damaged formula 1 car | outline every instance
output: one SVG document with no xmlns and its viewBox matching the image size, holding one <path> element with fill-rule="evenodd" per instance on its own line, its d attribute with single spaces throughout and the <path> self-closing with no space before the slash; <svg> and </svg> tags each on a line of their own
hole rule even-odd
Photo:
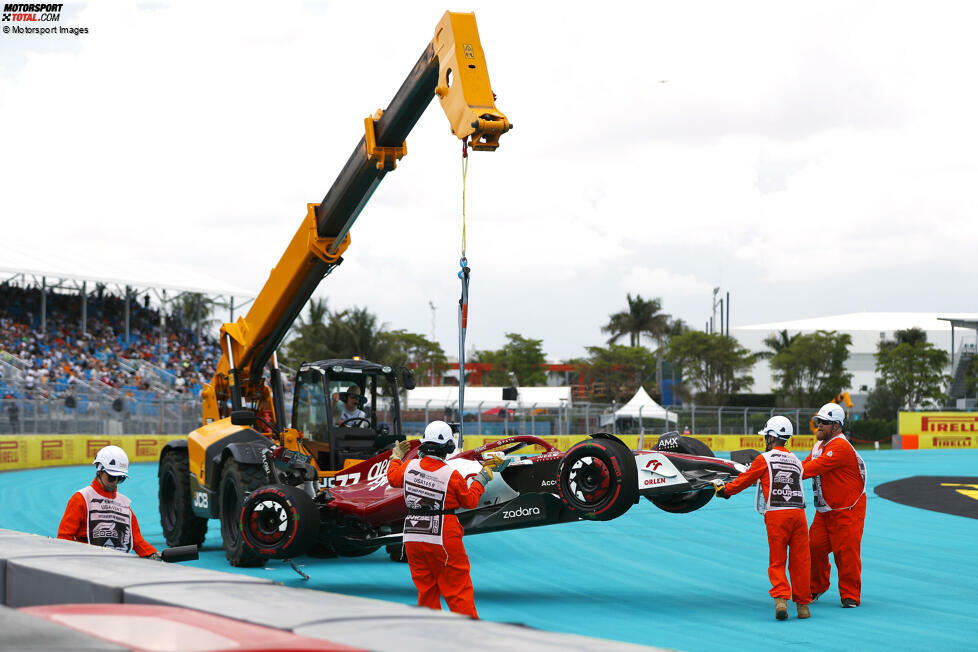
<svg viewBox="0 0 978 652">
<path fill-rule="evenodd" d="M 455 511 L 467 535 L 585 520 L 610 520 L 622 515 L 643 496 L 665 512 L 686 513 L 703 507 L 714 495 L 713 480 L 729 481 L 747 468 L 742 464 L 714 457 L 708 447 L 696 439 L 671 433 L 662 436 L 652 450 L 633 451 L 613 435 L 600 432 L 562 452 L 535 436 L 511 436 L 450 457 L 447 463 L 468 479 L 481 469 L 481 460 L 497 457 L 509 459 L 503 470 L 492 477 L 478 506 Z M 266 455 L 269 483 L 246 496 L 239 516 L 242 538 L 253 554 L 265 558 L 292 558 L 316 550 L 348 556 L 366 555 L 385 545 L 393 560 L 404 560 L 400 534 L 407 511 L 402 489 L 389 486 L 386 476 L 390 450 L 343 470 L 330 485 L 313 488 L 313 482 L 298 483 L 295 459 L 279 446 Z M 419 440 L 412 440 L 405 462 L 418 455 Z M 543 453 L 523 455 L 519 451 L 540 447 Z"/>
</svg>

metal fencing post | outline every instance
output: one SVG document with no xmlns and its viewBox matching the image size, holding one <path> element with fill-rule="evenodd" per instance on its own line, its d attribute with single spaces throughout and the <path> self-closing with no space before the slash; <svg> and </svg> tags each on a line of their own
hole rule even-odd
<svg viewBox="0 0 978 652">
<path fill-rule="evenodd" d="M 716 434 L 721 434 L 722 430 L 722 412 L 723 408 L 718 406 L 717 413 L 717 430 Z"/>
<path fill-rule="evenodd" d="M 590 402 L 585 403 L 585 433 L 583 434 L 588 434 L 590 431 L 590 418 L 589 414 L 590 408 Z"/>
<path fill-rule="evenodd" d="M 535 421 L 535 417 L 536 405 L 539 404 L 535 402 L 531 407 L 531 434 L 535 436 L 536 434 Z"/>
<path fill-rule="evenodd" d="M 424 424 L 426 427 L 429 422 L 430 424 L 429 413 L 429 405 L 433 399 L 428 399 L 424 406 L 425 417 L 424 421 L 426 422 Z"/>
<path fill-rule="evenodd" d="M 482 428 L 482 411 L 483 405 L 485 401 L 480 401 L 478 405 L 478 415 L 477 420 L 478 424 L 479 436 L 482 436 L 483 431 Z"/>
<path fill-rule="evenodd" d="M 636 450 L 641 450 L 644 446 L 644 425 L 642 416 L 644 405 L 639 405 L 639 416 L 640 430 L 638 444 Z"/>
<path fill-rule="evenodd" d="M 691 433 L 696 435 L 696 426 L 695 419 L 696 407 L 694 403 L 691 407 Z"/>
<path fill-rule="evenodd" d="M 744 407 L 744 433 L 745 435 L 750 434 L 749 431 L 750 430 L 748 426 L 748 408 Z"/>
</svg>

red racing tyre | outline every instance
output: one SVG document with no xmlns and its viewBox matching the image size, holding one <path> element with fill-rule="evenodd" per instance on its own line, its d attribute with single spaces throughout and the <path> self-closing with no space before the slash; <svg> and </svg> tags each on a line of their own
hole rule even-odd
<svg viewBox="0 0 978 652">
<path fill-rule="evenodd" d="M 240 515 L 240 527 L 244 543 L 259 556 L 281 559 L 289 559 L 305 554 L 316 540 L 319 533 L 319 512 L 312 498 L 301 489 L 287 485 L 268 485 L 253 491 L 243 503 Z"/>
<path fill-rule="evenodd" d="M 586 519 L 605 521 L 622 516 L 637 500 L 638 494 L 636 465 L 633 452 L 614 439 L 593 438 L 580 442 L 569 449 L 562 459 L 558 469 L 558 488 L 561 500 L 566 506 Z"/>
</svg>

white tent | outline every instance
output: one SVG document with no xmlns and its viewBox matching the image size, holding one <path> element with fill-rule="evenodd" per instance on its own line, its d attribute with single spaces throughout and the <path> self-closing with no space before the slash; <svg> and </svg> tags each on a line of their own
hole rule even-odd
<svg viewBox="0 0 978 652">
<path fill-rule="evenodd" d="M 631 417 L 635 419 L 649 419 L 668 420 L 674 423 L 678 422 L 678 414 L 670 412 L 655 402 L 641 385 L 634 396 L 622 407 L 614 412 L 614 419 L 625 417 Z M 600 425 L 610 425 L 613 420 L 611 413 L 601 416 Z"/>
<path fill-rule="evenodd" d="M 504 407 L 514 409 L 523 408 L 534 409 L 567 407 L 571 405 L 571 386 L 555 387 L 521 387 L 518 391 L 519 401 L 505 401 L 501 398 L 504 387 L 465 386 L 465 411 L 483 411 L 494 408 Z M 457 408 L 458 400 L 458 387 L 449 385 L 418 387 L 407 392 L 405 409 L 432 409 Z"/>
</svg>

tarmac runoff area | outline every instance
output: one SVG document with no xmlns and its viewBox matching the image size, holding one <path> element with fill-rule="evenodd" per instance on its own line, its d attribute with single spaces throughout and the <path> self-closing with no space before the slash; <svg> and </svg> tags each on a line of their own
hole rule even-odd
<svg viewBox="0 0 978 652">
<path fill-rule="evenodd" d="M 478 607 L 482 619 L 680 650 L 759 649 L 771 646 L 830 650 L 905 649 L 974 650 L 978 639 L 978 611 L 973 607 L 978 590 L 978 556 L 973 553 L 978 535 L 978 451 L 970 450 L 863 451 L 871 481 L 863 546 L 863 604 L 857 609 L 841 609 L 834 570 L 831 590 L 813 605 L 811 620 L 799 620 L 775 621 L 766 573 L 767 547 L 762 517 L 753 511 L 753 492 L 745 492 L 727 501 L 714 500 L 696 513 L 669 515 L 643 500 L 615 522 L 570 524 L 466 537 Z M 185 565 L 250 575 L 292 586 L 411 604 L 417 599 L 407 565 L 390 562 L 383 550 L 362 558 L 297 560 L 310 579 L 304 580 L 284 562 L 271 562 L 267 568 L 237 570 L 225 563 L 217 521 L 213 519 L 199 560 Z M 0 473 L 0 528 L 53 536 L 70 493 L 89 483 L 94 474 L 90 465 Z M 122 489 L 132 500 L 145 539 L 158 547 L 164 547 L 157 506 L 156 464 L 136 464 Z"/>
</svg>

